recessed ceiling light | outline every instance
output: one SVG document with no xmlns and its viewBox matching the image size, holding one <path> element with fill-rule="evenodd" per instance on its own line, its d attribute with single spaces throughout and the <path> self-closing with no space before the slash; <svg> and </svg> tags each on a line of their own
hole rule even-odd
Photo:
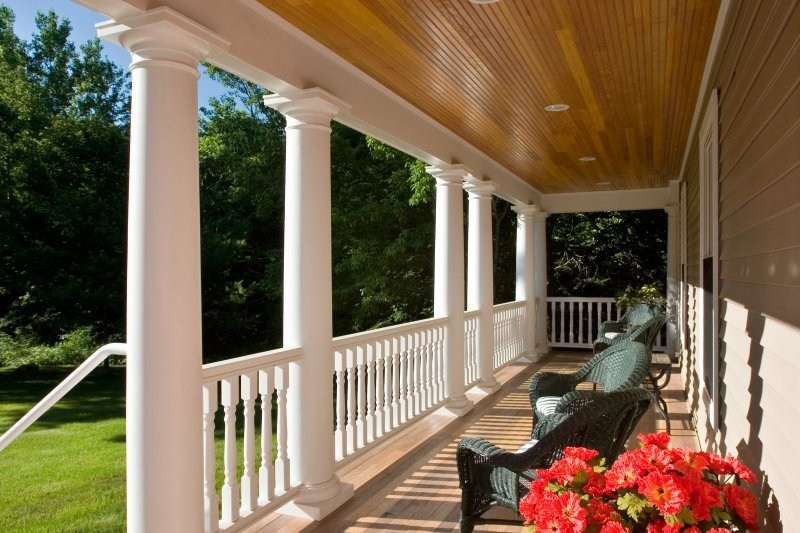
<svg viewBox="0 0 800 533">
<path fill-rule="evenodd" d="M 592 156 L 584 156 L 579 158 L 579 161 L 588 162 L 595 161 L 596 159 L 596 157 Z"/>
<path fill-rule="evenodd" d="M 569 109 L 569 105 L 565 104 L 550 104 L 552 105 L 548 105 L 543 108 L 547 111 L 552 112 L 558 112 L 565 111 Z"/>
<path fill-rule="evenodd" d="M 606 186 L 610 185 L 610 182 L 606 182 L 608 181 L 604 182 L 599 182 L 595 185 L 602 186 Z"/>
</svg>

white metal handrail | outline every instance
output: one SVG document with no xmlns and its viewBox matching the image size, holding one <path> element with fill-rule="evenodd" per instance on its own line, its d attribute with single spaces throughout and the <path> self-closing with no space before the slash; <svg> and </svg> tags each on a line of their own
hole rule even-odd
<svg viewBox="0 0 800 533">
<path fill-rule="evenodd" d="M 123 343 L 112 343 L 101 347 L 90 356 L 26 414 L 0 437 L 0 452 L 4 449 L 79 383 L 95 368 L 111 355 L 127 355 L 127 345 Z"/>
</svg>

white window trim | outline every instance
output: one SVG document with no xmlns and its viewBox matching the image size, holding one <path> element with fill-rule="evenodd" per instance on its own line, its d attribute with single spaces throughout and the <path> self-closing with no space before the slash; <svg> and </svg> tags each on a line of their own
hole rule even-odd
<svg viewBox="0 0 800 533">
<path fill-rule="evenodd" d="M 719 104 L 718 89 L 713 89 L 710 95 L 699 135 L 699 185 L 700 191 L 699 258 L 700 282 L 697 329 L 698 335 L 696 359 L 699 365 L 700 385 L 701 396 L 706 407 L 711 427 L 715 432 L 719 427 L 719 242 L 718 188 L 719 184 L 719 121 L 718 112 Z M 711 369 L 705 369 L 705 323 L 706 295 L 703 289 L 706 285 L 703 262 L 705 258 L 712 257 L 712 307 L 711 331 L 713 335 L 712 346 Z M 710 391 L 706 384 L 705 377 L 708 370 L 713 384 Z"/>
</svg>

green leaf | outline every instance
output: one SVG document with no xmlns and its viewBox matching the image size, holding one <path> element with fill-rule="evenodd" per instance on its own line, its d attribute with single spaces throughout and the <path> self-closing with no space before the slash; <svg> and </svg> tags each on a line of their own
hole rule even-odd
<svg viewBox="0 0 800 533">
<path fill-rule="evenodd" d="M 630 491 L 617 499 L 617 508 L 621 511 L 625 511 L 629 517 L 635 521 L 638 521 L 640 514 L 654 507 L 645 499 Z"/>
</svg>

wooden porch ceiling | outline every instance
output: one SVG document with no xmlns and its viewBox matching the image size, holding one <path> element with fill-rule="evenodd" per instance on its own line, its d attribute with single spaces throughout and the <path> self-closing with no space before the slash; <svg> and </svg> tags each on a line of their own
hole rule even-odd
<svg viewBox="0 0 800 533">
<path fill-rule="evenodd" d="M 665 187 L 679 172 L 720 0 L 501 0 L 495 4 L 475 5 L 466 0 L 260 0 L 265 6 L 438 121 L 545 194 L 554 193 Z M 545 105 L 568 104 L 569 110 L 558 113 L 546 112 Z M 597 160 L 585 163 L 578 158 L 592 156 Z"/>
</svg>

